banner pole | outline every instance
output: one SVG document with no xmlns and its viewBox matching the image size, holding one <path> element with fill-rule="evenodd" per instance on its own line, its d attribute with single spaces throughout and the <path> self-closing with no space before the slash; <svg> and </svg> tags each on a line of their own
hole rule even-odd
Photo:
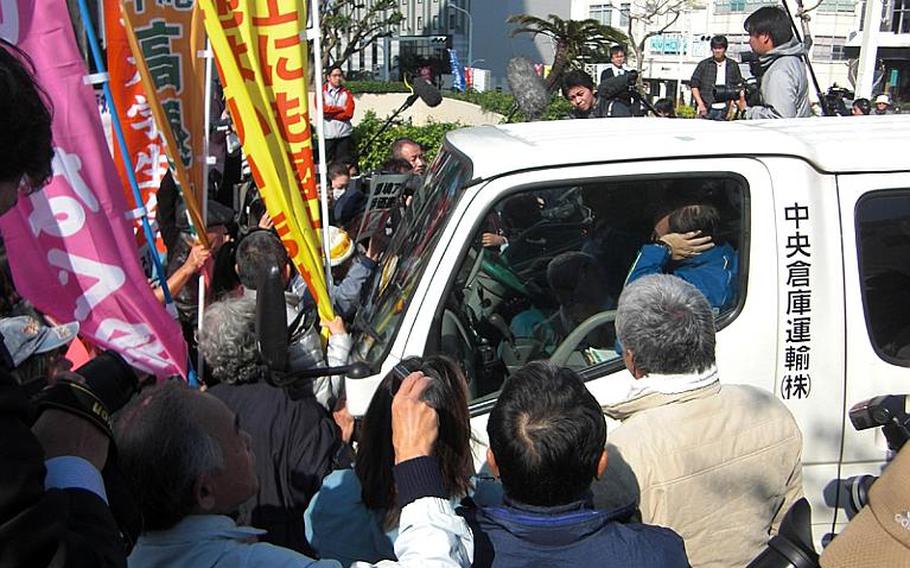
<svg viewBox="0 0 910 568">
<path fill-rule="evenodd" d="M 201 209 L 203 224 L 208 227 L 207 213 L 208 205 L 209 163 L 211 124 L 212 85 L 212 56 L 210 43 L 207 37 L 206 41 L 205 50 L 202 55 L 205 61 L 204 116 L 205 125 L 203 139 L 203 154 L 202 158 L 203 178 L 201 192 Z M 197 331 L 202 332 L 205 307 L 205 276 L 203 270 L 200 274 L 198 281 L 198 306 Z M 197 370 L 203 372 L 204 358 L 201 350 L 197 350 Z M 214 250 L 211 263 L 214 267 Z"/>
<path fill-rule="evenodd" d="M 327 291 L 331 299 L 333 284 L 331 266 L 331 245 L 328 233 L 329 214 L 328 195 L 331 190 L 327 178 L 327 159 L 324 134 L 324 115 L 323 82 L 324 71 L 322 65 L 321 29 L 319 9 L 319 0 L 310 0 L 310 10 L 312 27 L 307 39 L 311 39 L 313 44 L 315 96 L 316 104 L 316 125 L 318 136 L 319 176 L 321 189 L 322 231 L 322 240 Z"/>
<path fill-rule="evenodd" d="M 86 35 L 89 43 L 93 61 L 97 71 L 104 79 L 101 83 L 104 95 L 111 117 L 111 122 L 123 161 L 136 206 L 135 210 L 139 212 L 143 231 L 159 283 L 163 293 L 167 310 L 172 316 L 176 316 L 176 309 L 167 282 L 167 278 L 156 245 L 156 241 L 149 222 L 147 213 L 135 175 L 133 162 L 129 153 L 119 117 L 109 83 L 109 79 L 93 24 L 91 19 L 86 0 L 79 0 L 79 10 L 84 23 Z"/>
</svg>

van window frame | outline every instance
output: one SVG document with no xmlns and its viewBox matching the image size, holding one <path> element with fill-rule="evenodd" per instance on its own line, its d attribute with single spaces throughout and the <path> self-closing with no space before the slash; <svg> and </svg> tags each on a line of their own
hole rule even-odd
<svg viewBox="0 0 910 568">
<path fill-rule="evenodd" d="M 910 368 L 910 359 L 902 360 L 889 355 L 883 352 L 872 332 L 872 327 L 865 283 L 865 278 L 863 258 L 863 243 L 860 226 L 860 209 L 868 200 L 879 198 L 886 194 L 885 197 L 905 197 L 910 201 L 910 187 L 891 187 L 873 189 L 860 195 L 855 204 L 853 213 L 857 261 L 857 272 L 859 280 L 859 290 L 863 307 L 863 315 L 865 326 L 865 330 L 872 348 L 877 357 L 888 364 L 904 368 Z"/>
<path fill-rule="evenodd" d="M 519 184 L 497 195 L 488 208 L 484 210 L 484 214 L 476 216 L 468 232 L 459 230 L 457 234 L 466 234 L 473 237 L 483 224 L 487 213 L 504 200 L 521 192 L 552 188 L 556 185 L 591 184 L 601 182 L 622 183 L 631 181 L 646 182 L 650 180 L 683 179 L 693 178 L 702 179 L 733 179 L 742 186 L 743 214 L 739 255 L 738 296 L 735 306 L 715 319 L 716 330 L 720 331 L 734 321 L 742 311 L 748 294 L 748 282 L 751 241 L 751 198 L 750 185 L 747 178 L 735 171 L 699 170 L 695 171 L 670 171 L 637 175 L 605 175 L 594 177 L 576 177 Z M 458 256 L 435 311 L 429 335 L 423 353 L 438 353 L 440 348 L 442 317 L 447 299 L 452 292 L 458 269 L 462 266 L 472 244 L 472 238 L 467 238 L 462 243 Z M 586 383 L 624 369 L 624 362 L 620 359 L 593 365 L 577 371 Z M 469 412 L 472 417 L 489 413 L 497 401 L 500 390 L 469 401 Z"/>
</svg>

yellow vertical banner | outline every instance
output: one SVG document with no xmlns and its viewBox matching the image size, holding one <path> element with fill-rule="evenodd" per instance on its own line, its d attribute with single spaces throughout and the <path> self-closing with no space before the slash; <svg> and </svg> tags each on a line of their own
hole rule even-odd
<svg viewBox="0 0 910 568">
<path fill-rule="evenodd" d="M 199 0 L 205 15 L 205 25 L 216 60 L 228 107 L 256 183 L 283 244 L 316 300 L 320 316 L 327 320 L 334 316 L 327 290 L 320 238 L 319 202 L 316 189 L 308 111 L 307 84 L 306 3 L 299 0 Z"/>
<path fill-rule="evenodd" d="M 148 98 L 148 112 L 153 117 L 164 140 L 169 163 L 201 240 L 206 245 L 205 229 L 200 212 L 205 163 L 204 150 L 204 128 L 205 60 L 198 55 L 205 49 L 205 36 L 200 14 L 192 0 L 177 0 L 165 3 L 152 0 L 122 0 L 121 8 L 127 39 L 134 57 L 139 76 Z"/>
</svg>

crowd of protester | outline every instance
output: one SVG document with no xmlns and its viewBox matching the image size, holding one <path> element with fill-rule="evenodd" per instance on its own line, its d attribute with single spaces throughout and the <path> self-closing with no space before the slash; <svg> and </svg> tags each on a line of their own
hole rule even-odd
<svg viewBox="0 0 910 568">
<path fill-rule="evenodd" d="M 339 68 L 331 68 L 326 91 L 332 163 L 328 165 L 330 292 L 336 319 L 320 320 L 313 298 L 264 213 L 245 225 L 231 206 L 214 200 L 208 208 L 207 248 L 198 243 L 177 195 L 159 218 L 169 258 L 167 284 L 175 298 L 187 342 L 203 356 L 202 390 L 175 378 L 156 383 L 112 355 L 99 356 L 129 380 L 124 405 L 109 423 L 66 405 L 35 405 L 30 398 L 41 388 L 63 390 L 91 378 L 88 371 L 70 372 L 64 354 L 79 333 L 78 323 L 52 321 L 18 297 L 6 264 L 1 274 L 3 361 L 0 379 L 0 566 L 557 566 L 720 567 L 745 565 L 778 529 L 784 513 L 802 494 L 800 431 L 786 407 L 772 395 L 749 387 L 722 384 L 715 363 L 714 310 L 727 306 L 736 269 L 730 248 L 708 243 L 718 213 L 705 204 L 665 212 L 655 223 L 656 242 L 643 246 L 617 302 L 615 343 L 632 378 L 622 402 L 602 408 L 576 372 L 544 362 L 529 363 L 508 376 L 485 424 L 488 446 L 482 473 L 476 473 L 467 379 L 459 364 L 444 356 L 406 358 L 383 378 L 362 421 L 348 414 L 340 374 L 286 383 L 287 373 L 348 363 L 353 343 L 348 331 L 383 252 L 382 230 L 359 238 L 369 200 L 359 180 L 348 124 L 354 103 Z M 10 210 L 20 195 L 39 190 L 51 172 L 50 115 L 23 55 L 6 43 L 0 49 L 0 102 L 7 111 L 0 119 L 0 214 Z M 287 328 L 287 369 L 272 369 L 264 358 L 256 323 L 260 288 L 273 269 L 281 282 Z M 591 78 L 575 71 L 563 84 L 577 117 L 636 114 L 636 98 L 596 99 Z M 427 165 L 420 144 L 403 138 L 392 145 L 383 172 L 424 175 Z M 565 278 L 607 279 L 580 265 L 580 255 L 562 258 L 563 270 L 549 275 L 554 291 Z M 770 50 L 794 47 L 759 17 L 746 25 Z M 205 267 L 212 267 L 202 325 L 196 329 L 200 299 L 193 279 Z M 698 113 L 714 119 L 735 103 L 717 104 L 701 89 Z M 625 75 L 623 50 L 616 50 L 601 83 Z M 490 229 L 487 247 L 508 244 L 504 230 Z M 570 323 L 588 317 L 567 301 L 563 307 Z M 731 67 L 702 69 L 707 86 Z M 621 423 L 608 440 L 606 416 Z M 658 111 L 672 118 L 672 101 L 660 102 Z M 176 193 L 172 179 L 166 178 L 161 191 Z"/>
</svg>

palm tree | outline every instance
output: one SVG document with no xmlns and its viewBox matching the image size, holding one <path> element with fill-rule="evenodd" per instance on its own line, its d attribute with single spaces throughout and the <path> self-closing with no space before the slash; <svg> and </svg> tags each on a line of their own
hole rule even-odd
<svg viewBox="0 0 910 568">
<path fill-rule="evenodd" d="M 545 19 L 523 14 L 510 16 L 506 22 L 519 26 L 512 30 L 510 37 L 527 32 L 533 37 L 541 35 L 551 38 L 555 45 L 554 59 L 547 80 L 547 88 L 550 93 L 557 91 L 565 71 L 575 68 L 581 68 L 583 64 L 608 59 L 608 52 L 611 45 L 627 43 L 627 36 L 618 29 L 604 25 L 593 19 L 577 20 L 565 20 L 555 15 L 551 14 Z"/>
</svg>

